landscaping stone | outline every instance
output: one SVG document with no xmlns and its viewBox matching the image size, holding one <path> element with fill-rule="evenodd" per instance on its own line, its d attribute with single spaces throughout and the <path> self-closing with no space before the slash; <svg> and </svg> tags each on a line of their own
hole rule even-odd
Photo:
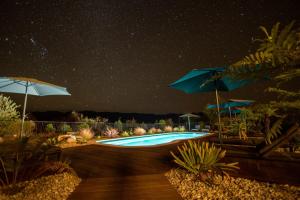
<svg viewBox="0 0 300 200">
<path fill-rule="evenodd" d="M 172 169 L 165 174 L 170 182 L 177 190 L 182 197 L 187 200 L 206 199 L 254 199 L 252 200 L 261 199 L 279 199 L 290 200 L 299 199 L 300 195 L 300 187 L 293 186 L 287 185 L 273 184 L 240 178 L 235 178 L 228 176 L 222 177 L 217 175 L 214 180 L 214 184 L 210 185 L 201 181 L 196 179 L 195 175 L 186 172 L 186 171 L 178 169 Z"/>
<path fill-rule="evenodd" d="M 69 173 L 61 173 L 63 174 L 58 174 L 50 176 L 42 177 L 38 179 L 33 180 L 24 182 L 17 184 L 18 187 L 23 188 L 21 191 L 13 195 L 7 195 L 3 193 L 3 188 L 0 188 L 0 200 L 63 200 L 67 199 L 70 194 L 81 181 L 78 177 Z"/>
</svg>

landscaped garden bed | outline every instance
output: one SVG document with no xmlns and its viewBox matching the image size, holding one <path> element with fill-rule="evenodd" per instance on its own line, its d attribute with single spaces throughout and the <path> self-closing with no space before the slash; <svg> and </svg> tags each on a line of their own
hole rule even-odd
<svg viewBox="0 0 300 200">
<path fill-rule="evenodd" d="M 300 187 L 295 186 L 287 185 L 272 184 L 263 182 L 241 178 L 236 178 L 228 176 L 220 177 L 222 176 L 216 176 L 213 181 L 213 184 L 208 184 L 200 180 L 196 175 L 192 174 L 180 169 L 172 169 L 165 174 L 168 179 L 172 185 L 176 188 L 178 192 L 183 198 L 187 200 L 200 199 L 287 199 L 295 199 L 299 198 L 300 194 Z"/>
</svg>

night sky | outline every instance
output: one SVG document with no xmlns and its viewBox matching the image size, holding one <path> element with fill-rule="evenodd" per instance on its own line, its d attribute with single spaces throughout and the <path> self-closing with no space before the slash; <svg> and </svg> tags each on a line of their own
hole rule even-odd
<svg viewBox="0 0 300 200">
<path fill-rule="evenodd" d="M 207 103 L 214 103 L 214 93 L 188 95 L 168 87 L 168 84 L 174 81 L 192 69 L 197 68 L 223 66 L 232 63 L 250 52 L 256 47 L 250 40 L 263 36 L 258 27 L 263 25 L 269 28 L 278 21 L 286 25 L 292 20 L 299 20 L 299 0 L 271 1 L 232 1 L 144 0 L 84 0 L 80 1 L 70 0 L 26 1 L 0 0 L 0 76 L 25 76 L 67 87 L 72 97 L 41 97 L 29 96 L 28 109 L 32 111 L 58 110 L 56 111 L 84 110 L 119 112 L 160 113 L 177 113 L 201 111 Z M 228 93 L 221 93 L 222 99 L 231 98 L 239 98 L 261 100 L 268 100 L 268 94 L 262 91 L 263 83 L 259 83 Z M 22 103 L 23 95 L 11 95 L 18 103 Z"/>
</svg>

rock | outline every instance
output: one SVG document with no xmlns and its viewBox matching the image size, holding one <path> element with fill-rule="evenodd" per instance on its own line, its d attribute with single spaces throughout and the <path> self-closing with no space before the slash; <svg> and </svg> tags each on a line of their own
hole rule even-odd
<svg viewBox="0 0 300 200">
<path fill-rule="evenodd" d="M 37 179 L 16 184 L 19 186 L 26 186 L 19 193 L 9 196 L 2 193 L 0 187 L 0 200 L 4 199 L 11 200 L 52 200 L 52 199 L 57 200 L 63 200 L 67 199 L 70 194 L 80 182 L 80 179 L 76 176 L 72 174 L 66 173 L 61 173 L 63 174 L 58 174 Z"/>
<path fill-rule="evenodd" d="M 282 185 L 276 184 L 272 184 L 251 180 L 240 178 L 226 177 L 216 176 L 213 181 L 214 181 L 215 185 L 209 186 L 198 179 L 193 175 L 179 169 L 173 169 L 165 174 L 171 184 L 174 185 L 178 192 L 182 197 L 182 198 L 187 200 L 202 199 L 297 199 L 300 195 L 300 187 L 296 186 Z"/>
</svg>

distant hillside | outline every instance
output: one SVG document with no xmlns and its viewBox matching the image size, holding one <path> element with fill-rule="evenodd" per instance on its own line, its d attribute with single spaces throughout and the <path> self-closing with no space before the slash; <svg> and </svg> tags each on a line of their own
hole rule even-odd
<svg viewBox="0 0 300 200">
<path fill-rule="evenodd" d="M 129 120 L 130 119 L 134 119 L 138 122 L 153 123 L 157 120 L 171 118 L 175 124 L 179 121 L 179 116 L 182 114 L 176 114 L 172 113 L 168 114 L 155 114 L 133 113 L 129 113 L 109 112 L 105 112 L 85 111 L 78 112 L 84 115 L 91 118 L 100 117 L 106 118 L 111 122 L 118 121 L 116 120 L 121 119 L 123 121 Z M 48 112 L 34 112 L 30 113 L 29 118 L 33 120 L 44 121 L 70 121 L 70 118 L 71 112 L 46 111 Z M 207 119 L 204 115 L 203 113 L 194 113 L 200 116 L 199 120 L 203 121 L 207 121 Z"/>
</svg>

